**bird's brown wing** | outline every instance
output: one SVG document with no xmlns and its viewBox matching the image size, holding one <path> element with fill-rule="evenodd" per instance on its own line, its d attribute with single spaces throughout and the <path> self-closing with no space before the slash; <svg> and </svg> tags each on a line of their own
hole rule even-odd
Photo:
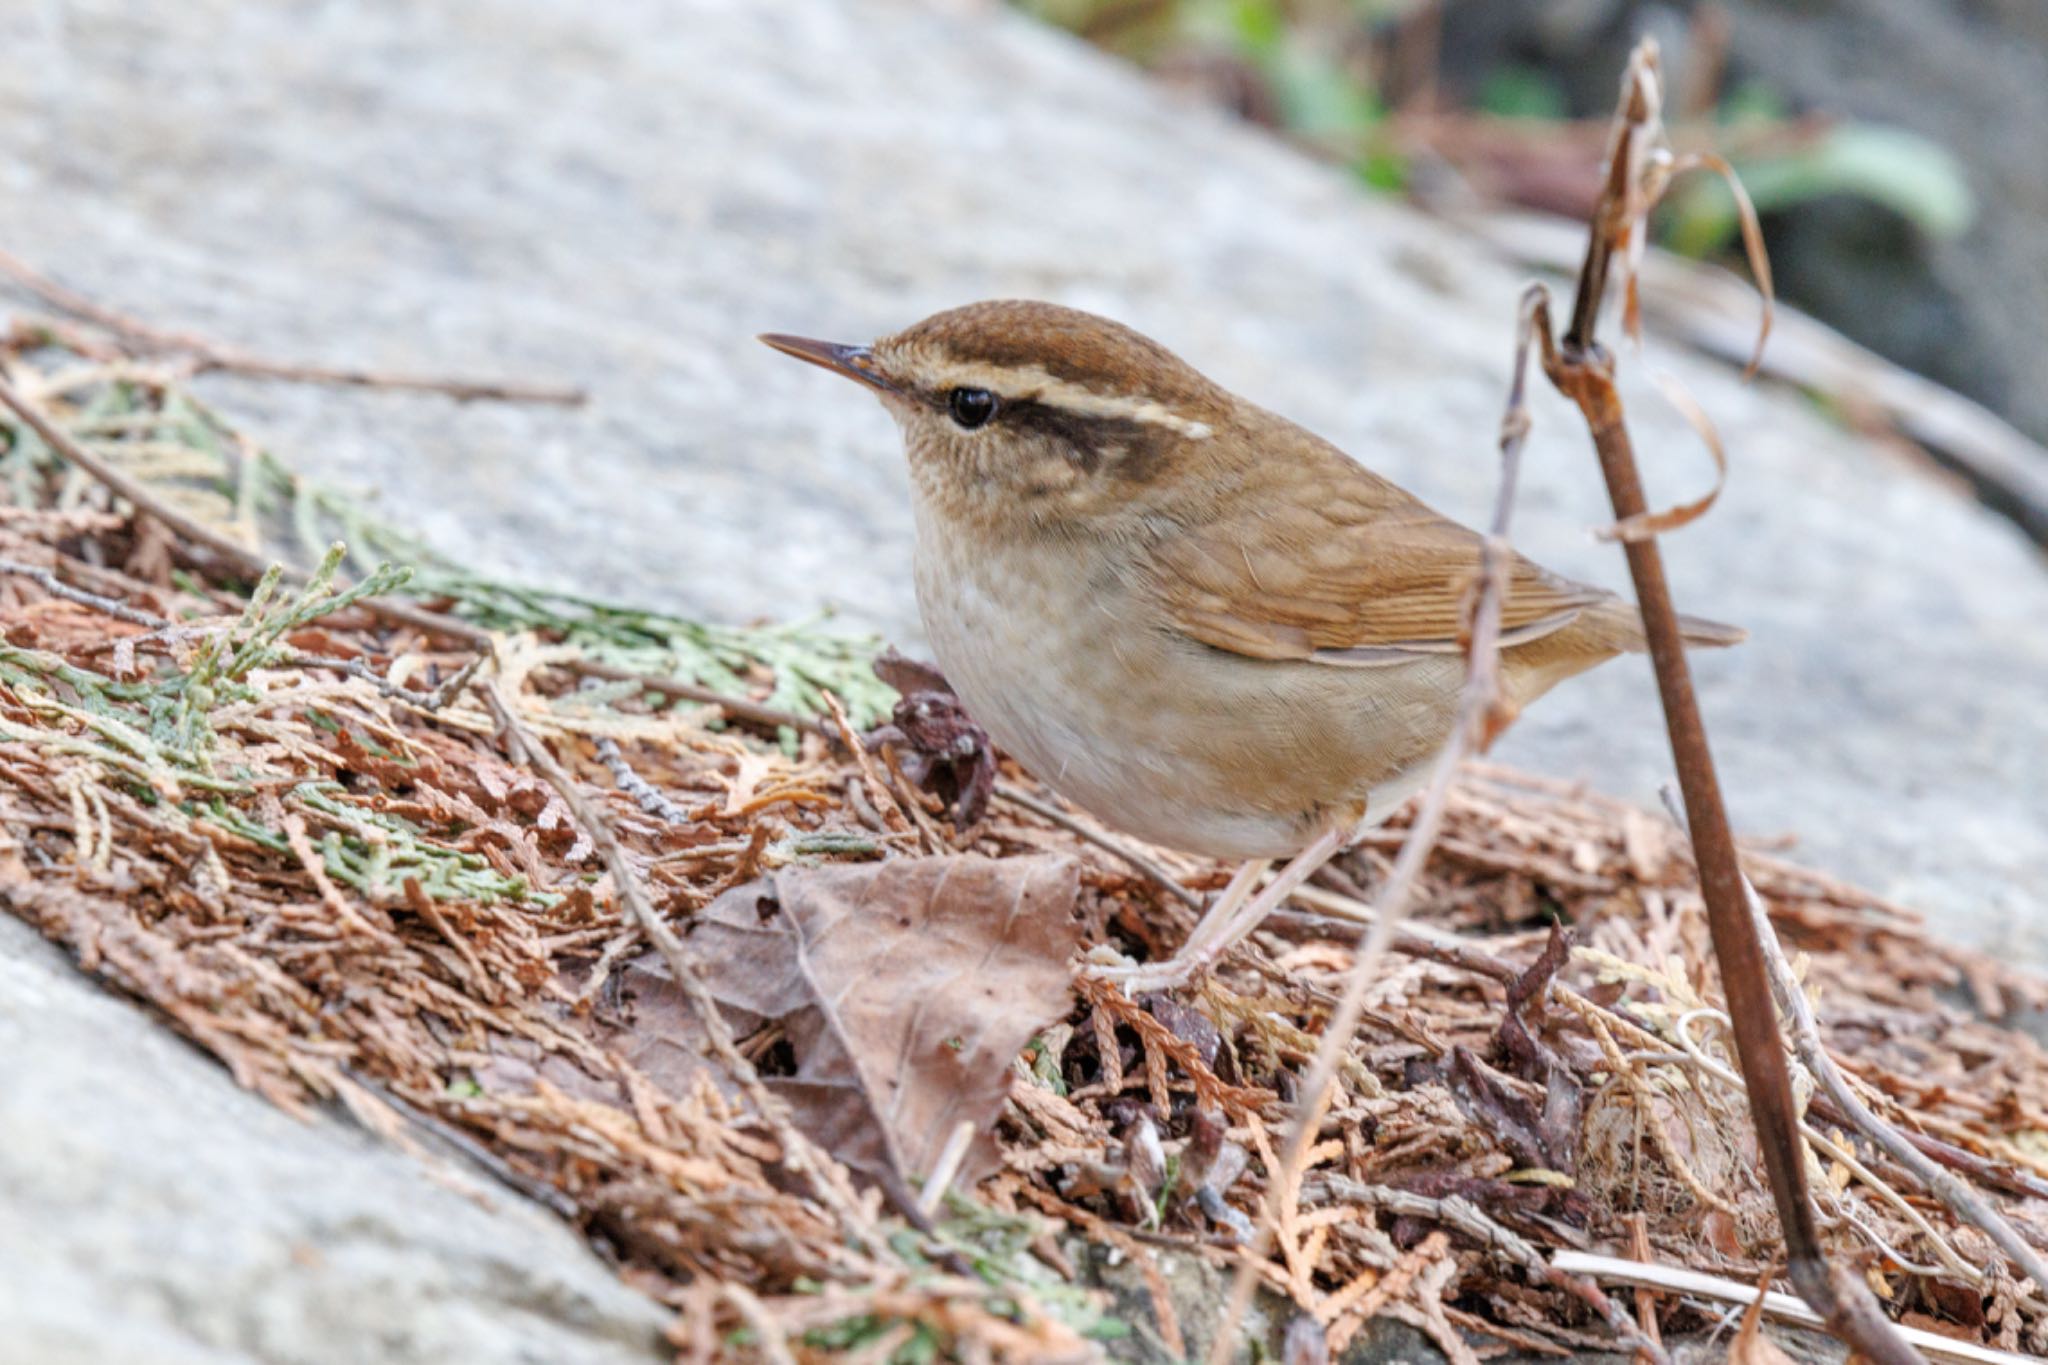
<svg viewBox="0 0 2048 1365">
<path fill-rule="evenodd" d="M 1253 658 L 1367 666 L 1460 651 L 1461 606 L 1479 571 L 1483 538 L 1353 465 L 1362 480 L 1324 478 L 1301 490 L 1269 489 L 1162 541 L 1153 554 L 1153 589 L 1177 630 L 1202 644 Z M 1516 555 L 1501 623 L 1503 645 L 1523 644 L 1555 633 L 1590 613 L 1604 636 L 1617 599 L 1600 589 L 1563 579 Z"/>
</svg>

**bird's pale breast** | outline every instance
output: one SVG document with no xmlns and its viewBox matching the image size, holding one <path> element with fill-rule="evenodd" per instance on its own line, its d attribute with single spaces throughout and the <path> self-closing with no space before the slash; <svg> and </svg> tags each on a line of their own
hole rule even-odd
<svg viewBox="0 0 2048 1365">
<path fill-rule="evenodd" d="M 1104 546 L 1001 542 L 966 533 L 920 509 L 915 581 L 923 620 L 938 662 L 976 720 L 1034 775 L 1110 825 L 1155 843 L 1215 857 L 1280 857 L 1294 852 L 1328 824 L 1388 813 L 1415 785 L 1448 733 L 1463 665 L 1455 655 L 1365 669 L 1250 659 L 1197 644 L 1166 630 L 1158 608 Z"/>
</svg>

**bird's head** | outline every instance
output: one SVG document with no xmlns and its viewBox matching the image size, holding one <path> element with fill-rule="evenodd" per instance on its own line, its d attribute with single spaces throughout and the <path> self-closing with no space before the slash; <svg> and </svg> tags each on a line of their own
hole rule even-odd
<svg viewBox="0 0 2048 1365">
<path fill-rule="evenodd" d="M 856 380 L 875 391 L 903 430 L 914 483 L 931 509 L 986 530 L 1105 531 L 1168 508 L 1182 486 L 1214 471 L 1232 438 L 1238 401 L 1159 344 L 1123 325 L 1082 311 L 1035 301 L 989 301 L 948 310 L 863 347 L 770 333 L 760 339 L 778 350 Z"/>
</svg>

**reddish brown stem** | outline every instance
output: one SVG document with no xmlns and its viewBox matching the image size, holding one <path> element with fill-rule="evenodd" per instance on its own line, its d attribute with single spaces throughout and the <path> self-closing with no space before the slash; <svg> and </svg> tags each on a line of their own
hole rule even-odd
<svg viewBox="0 0 2048 1365">
<path fill-rule="evenodd" d="M 1740 865 L 1656 538 L 1644 537 L 1624 542 L 1687 815 L 1708 920 L 1748 1099 L 1783 1232 L 1790 1276 L 1798 1292 L 1839 1338 L 1872 1361 L 1906 1363 L 1921 1359 L 1881 1314 L 1869 1291 L 1845 1268 L 1831 1269 L 1822 1248 L 1805 1175 L 1804 1148 L 1761 941 L 1748 907 Z M 1643 517 L 1648 508 L 1608 354 L 1593 337 L 1614 254 L 1640 225 L 1629 223 L 1638 159 L 1634 139 L 1650 136 L 1655 120 L 1655 46 L 1644 46 L 1630 63 L 1609 151 L 1606 183 L 1595 212 L 1568 332 L 1557 347 L 1544 346 L 1544 370 L 1556 388 L 1578 406 L 1590 430 L 1617 521 Z"/>
</svg>

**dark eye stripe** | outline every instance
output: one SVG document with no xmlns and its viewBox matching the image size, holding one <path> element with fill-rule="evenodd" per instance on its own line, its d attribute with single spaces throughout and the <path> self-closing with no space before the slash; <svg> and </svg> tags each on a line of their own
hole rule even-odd
<svg viewBox="0 0 2048 1365">
<path fill-rule="evenodd" d="M 1070 450 L 1076 463 L 1085 473 L 1092 474 L 1103 464 L 1104 452 L 1113 448 L 1124 452 L 1112 464 L 1112 472 L 1123 478 L 1150 479 L 1165 431 L 1132 418 L 1080 413 L 1056 405 L 1030 400 L 1011 400 L 1003 406 L 1003 420 L 1017 429 L 1049 436 Z"/>
</svg>

